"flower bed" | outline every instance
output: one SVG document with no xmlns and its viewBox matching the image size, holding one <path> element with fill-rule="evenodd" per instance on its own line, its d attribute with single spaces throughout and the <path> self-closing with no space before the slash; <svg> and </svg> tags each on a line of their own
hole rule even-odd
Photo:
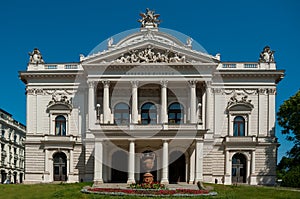
<svg viewBox="0 0 300 199">
<path fill-rule="evenodd" d="M 165 189 L 134 189 L 128 188 L 130 189 L 110 188 L 97 188 L 87 187 L 83 189 L 82 190 L 83 193 L 92 193 L 108 195 L 127 195 L 148 196 L 170 196 L 168 195 L 177 196 L 189 196 L 210 195 L 217 195 L 217 193 L 215 192 L 210 192 L 206 190 L 202 190 L 184 189 L 169 189 L 171 190 Z"/>
</svg>

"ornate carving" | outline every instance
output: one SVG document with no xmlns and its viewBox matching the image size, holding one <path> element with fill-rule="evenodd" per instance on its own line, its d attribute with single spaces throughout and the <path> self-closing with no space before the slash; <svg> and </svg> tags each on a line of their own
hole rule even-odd
<svg viewBox="0 0 300 199">
<path fill-rule="evenodd" d="M 260 88 L 259 90 L 258 88 L 258 93 L 261 94 L 267 94 L 267 89 L 265 88 Z"/>
<path fill-rule="evenodd" d="M 186 46 L 191 48 L 192 47 L 192 43 L 193 39 L 189 37 L 186 39 Z"/>
<path fill-rule="evenodd" d="M 132 87 L 137 88 L 138 86 L 139 81 L 135 80 L 133 80 L 132 82 L 131 80 Z"/>
<path fill-rule="evenodd" d="M 276 95 L 277 90 L 275 89 L 277 88 L 269 88 L 268 91 L 268 93 L 272 95 Z"/>
<path fill-rule="evenodd" d="M 88 81 L 88 85 L 90 89 L 91 88 L 95 87 L 96 82 L 94 81 Z"/>
<path fill-rule="evenodd" d="M 190 87 L 193 88 L 197 87 L 196 86 L 197 80 L 189 80 L 188 82 Z"/>
<path fill-rule="evenodd" d="M 168 83 L 168 81 L 166 80 L 162 80 L 161 82 L 160 80 L 161 87 L 166 88 Z"/>
<path fill-rule="evenodd" d="M 146 12 L 144 13 L 140 13 L 140 16 L 143 18 L 137 21 L 141 23 L 141 27 L 144 28 L 157 28 L 160 22 L 161 21 L 157 18 L 161 15 L 159 14 L 155 14 L 155 11 L 153 10 L 148 9 L 150 8 L 146 8 Z"/>
<path fill-rule="evenodd" d="M 228 107 L 238 103 L 249 104 L 251 104 L 251 100 L 248 100 L 248 96 L 246 95 L 243 96 L 239 99 L 238 99 L 236 94 L 234 94 L 230 99 L 228 102 L 227 108 Z"/>
<path fill-rule="evenodd" d="M 175 52 L 171 52 L 170 50 L 165 51 L 151 48 L 152 47 L 149 47 L 145 49 L 133 50 L 125 54 L 122 54 L 120 58 L 119 58 L 114 62 L 119 63 L 163 63 L 161 62 L 170 63 L 187 63 L 187 61 L 184 55 L 183 56 L 177 55 L 179 54 Z"/>
<path fill-rule="evenodd" d="M 263 50 L 260 54 L 260 57 L 259 62 L 267 63 L 274 62 L 274 55 L 275 51 L 271 50 L 269 46 L 265 46 Z"/>
<path fill-rule="evenodd" d="M 109 87 L 110 83 L 110 81 L 108 80 L 103 80 L 102 82 L 104 86 L 105 87 Z"/>
<path fill-rule="evenodd" d="M 107 45 L 108 48 L 112 47 L 113 45 L 114 40 L 113 39 L 111 36 L 108 40 Z"/>
<path fill-rule="evenodd" d="M 49 102 L 48 107 L 57 103 L 61 103 L 69 105 L 71 105 L 72 101 L 72 98 L 68 99 L 69 98 L 65 95 L 52 95 L 52 100 Z"/>
<path fill-rule="evenodd" d="M 44 61 L 40 52 L 38 48 L 34 48 L 34 50 L 33 51 L 28 53 L 30 57 L 29 62 L 31 64 L 43 64 L 44 62 Z"/>
</svg>

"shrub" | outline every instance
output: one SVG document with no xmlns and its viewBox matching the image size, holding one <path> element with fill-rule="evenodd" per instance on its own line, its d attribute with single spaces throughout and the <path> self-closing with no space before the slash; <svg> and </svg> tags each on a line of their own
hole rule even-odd
<svg viewBox="0 0 300 199">
<path fill-rule="evenodd" d="M 283 177 L 282 182 L 282 186 L 291 187 L 293 187 L 300 188 L 300 166 L 298 166 L 291 168 Z"/>
</svg>

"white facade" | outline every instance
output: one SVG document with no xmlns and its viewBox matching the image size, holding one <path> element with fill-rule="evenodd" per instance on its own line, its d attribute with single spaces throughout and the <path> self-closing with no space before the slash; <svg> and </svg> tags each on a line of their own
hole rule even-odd
<svg viewBox="0 0 300 199">
<path fill-rule="evenodd" d="M 26 133 L 26 129 L 24 125 L 20 123 L 13 119 L 11 114 L 1 109 L 0 110 L 0 128 L 1 132 L 0 145 L 0 174 L 1 172 L 0 179 L 0 183 L 22 183 L 24 179 L 24 160 L 25 162 L 24 153 L 25 148 L 24 143 Z"/>
<path fill-rule="evenodd" d="M 112 38 L 108 41 L 107 50 L 101 50 L 85 57 L 81 55 L 79 63 L 47 64 L 42 59 L 39 51 L 33 52 L 26 71 L 20 73 L 20 77 L 27 87 L 27 134 L 25 146 L 26 150 L 26 183 L 33 183 L 59 181 L 75 182 L 82 181 L 92 181 L 96 183 L 117 182 L 134 183 L 142 180 L 140 173 L 144 173 L 140 158 L 144 152 L 154 152 L 156 157 L 153 172 L 155 180 L 166 184 L 181 181 L 191 183 L 199 181 L 224 183 L 271 184 L 275 183 L 275 173 L 278 143 L 275 134 L 275 104 L 276 86 L 283 76 L 284 72 L 276 69 L 272 51 L 268 48 L 262 52 L 260 62 L 222 62 L 219 55 L 213 56 L 193 49 L 192 42 L 188 39 L 186 44 L 173 36 L 159 30 L 155 25 L 146 22 L 138 32 L 129 35 L 114 44 Z"/>
</svg>

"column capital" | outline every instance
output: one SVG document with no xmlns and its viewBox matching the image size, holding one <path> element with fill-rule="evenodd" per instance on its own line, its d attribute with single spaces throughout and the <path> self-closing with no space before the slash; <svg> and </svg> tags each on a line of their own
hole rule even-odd
<svg viewBox="0 0 300 199">
<path fill-rule="evenodd" d="M 105 87 L 109 87 L 110 83 L 110 81 L 108 80 L 103 80 L 102 82 L 104 86 Z"/>
<path fill-rule="evenodd" d="M 131 81 L 130 81 L 133 88 L 137 88 L 138 87 L 139 81 L 137 80 L 133 80 Z"/>
<path fill-rule="evenodd" d="M 135 139 L 128 139 L 129 142 L 135 142 Z"/>
<path fill-rule="evenodd" d="M 160 83 L 162 88 L 166 88 L 168 83 L 168 81 L 166 80 L 161 80 Z"/>
<path fill-rule="evenodd" d="M 188 82 L 190 87 L 193 88 L 197 87 L 196 86 L 197 80 L 189 80 Z"/>
<path fill-rule="evenodd" d="M 96 83 L 96 81 L 88 81 L 88 84 L 89 88 L 94 88 Z"/>
</svg>

